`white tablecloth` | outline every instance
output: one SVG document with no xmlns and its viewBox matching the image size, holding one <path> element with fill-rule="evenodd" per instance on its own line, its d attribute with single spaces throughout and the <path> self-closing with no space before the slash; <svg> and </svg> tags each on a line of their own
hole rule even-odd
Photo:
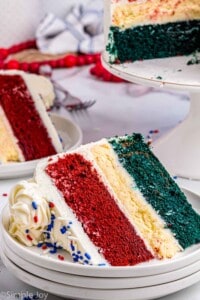
<svg viewBox="0 0 200 300">
<path fill-rule="evenodd" d="M 72 119 L 79 124 L 83 132 L 83 143 L 97 140 L 103 137 L 107 137 L 115 135 L 120 135 L 133 132 L 140 132 L 146 137 L 150 130 L 159 130 L 159 133 L 154 135 L 153 138 L 157 138 L 175 126 L 184 119 L 189 109 L 189 103 L 187 95 L 146 88 L 128 83 L 119 83 L 121 84 L 102 82 L 96 79 L 89 74 L 88 67 L 83 67 L 82 69 L 60 70 L 54 73 L 55 78 L 69 91 L 83 100 L 95 99 L 97 103 L 86 112 L 74 114 L 67 112 L 62 109 L 56 113 L 65 115 Z M 9 299 L 18 299 L 13 296 L 18 293 L 40 293 L 37 289 L 28 286 L 17 279 L 7 271 L 0 261 L 0 300 Z M 189 288 L 172 295 L 162 298 L 164 300 L 200 300 L 200 282 Z M 0 211 L 7 200 L 7 195 L 10 189 L 19 179 L 5 180 L 0 179 Z M 200 183 L 183 180 L 184 186 L 192 187 L 197 190 L 200 190 Z M 57 297 L 49 295 L 47 300 L 60 299 Z"/>
</svg>

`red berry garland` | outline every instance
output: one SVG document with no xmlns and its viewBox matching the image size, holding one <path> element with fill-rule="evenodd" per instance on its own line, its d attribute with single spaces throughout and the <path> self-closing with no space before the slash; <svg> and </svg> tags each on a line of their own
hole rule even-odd
<svg viewBox="0 0 200 300">
<path fill-rule="evenodd" d="M 52 68 L 71 68 L 77 66 L 82 66 L 86 65 L 95 64 L 90 70 L 91 74 L 105 81 L 120 82 L 125 81 L 115 76 L 110 73 L 105 69 L 103 67 L 100 60 L 100 53 L 94 54 L 81 54 L 77 55 L 69 54 L 61 58 L 52 60 L 46 60 L 38 62 L 19 62 L 13 59 L 6 61 L 9 55 L 17 53 L 24 50 L 31 49 L 37 49 L 36 40 L 32 40 L 15 45 L 14 45 L 7 49 L 5 48 L 0 48 L 0 69 L 5 69 L 9 70 L 11 69 L 22 70 L 26 72 L 36 73 L 40 73 L 40 66 L 44 65 L 48 65 Z"/>
</svg>

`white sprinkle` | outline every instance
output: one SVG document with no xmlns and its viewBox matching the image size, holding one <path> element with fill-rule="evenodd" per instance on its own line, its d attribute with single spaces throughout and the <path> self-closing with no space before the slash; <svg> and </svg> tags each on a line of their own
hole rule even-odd
<svg viewBox="0 0 200 300">
<path fill-rule="evenodd" d="M 49 253 L 50 249 L 47 249 L 43 251 L 43 254 L 45 254 Z"/>
</svg>

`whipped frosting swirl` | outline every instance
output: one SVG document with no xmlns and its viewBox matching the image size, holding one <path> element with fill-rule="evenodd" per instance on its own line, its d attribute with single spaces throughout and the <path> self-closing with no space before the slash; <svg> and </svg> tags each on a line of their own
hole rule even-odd
<svg viewBox="0 0 200 300">
<path fill-rule="evenodd" d="M 10 194 L 9 201 L 11 217 L 10 218 L 10 225 L 9 230 L 10 234 L 19 240 L 19 241 L 28 246 L 37 245 L 39 241 L 43 240 L 43 232 L 45 228 L 50 222 L 50 210 L 49 205 L 45 198 L 41 195 L 37 184 L 31 180 L 29 181 L 22 181 L 17 184 L 12 190 Z"/>
</svg>

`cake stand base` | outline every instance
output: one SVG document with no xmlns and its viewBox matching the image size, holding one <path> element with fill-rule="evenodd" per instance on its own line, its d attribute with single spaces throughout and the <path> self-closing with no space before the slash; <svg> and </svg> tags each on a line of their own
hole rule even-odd
<svg viewBox="0 0 200 300">
<path fill-rule="evenodd" d="M 153 151 L 172 175 L 176 175 L 180 177 L 189 179 L 200 180 L 200 64 L 188 64 L 188 62 L 194 60 L 193 55 L 189 56 L 176 57 L 163 59 L 146 60 L 139 62 L 120 64 L 110 64 L 108 55 L 105 51 L 102 56 L 102 62 L 105 68 L 115 75 L 134 83 L 142 84 L 147 86 L 178 90 L 190 92 L 191 100 L 190 112 L 184 121 L 167 134 L 152 144 Z"/>
<path fill-rule="evenodd" d="M 185 120 L 168 133 L 153 143 L 152 147 L 155 154 L 172 174 L 185 178 L 200 180 L 200 93 L 192 93 L 191 96 L 191 102 L 190 111 L 188 115 Z"/>
</svg>

